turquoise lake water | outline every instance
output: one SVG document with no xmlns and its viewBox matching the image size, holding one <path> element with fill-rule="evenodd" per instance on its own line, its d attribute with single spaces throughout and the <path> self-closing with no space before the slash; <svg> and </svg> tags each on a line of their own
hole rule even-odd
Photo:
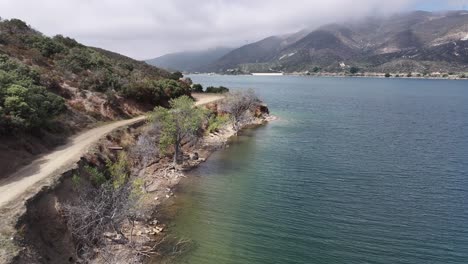
<svg viewBox="0 0 468 264">
<path fill-rule="evenodd" d="M 222 85 L 232 88 L 253 88 L 280 119 L 263 127 L 247 131 L 227 149 L 217 152 L 182 184 L 176 199 L 178 212 L 171 229 L 174 234 L 192 240 L 194 247 L 188 254 L 178 259 L 178 263 L 203 264 L 287 264 L 292 263 L 395 264 L 399 263 L 424 264 L 468 264 L 468 81 L 387 79 L 233 76 L 193 75 L 193 81 L 205 85 Z"/>
</svg>

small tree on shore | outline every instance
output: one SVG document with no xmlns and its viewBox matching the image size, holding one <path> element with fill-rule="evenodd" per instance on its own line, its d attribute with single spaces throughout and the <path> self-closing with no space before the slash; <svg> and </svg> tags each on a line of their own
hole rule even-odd
<svg viewBox="0 0 468 264">
<path fill-rule="evenodd" d="M 192 91 L 194 92 L 201 93 L 205 92 L 203 90 L 203 86 L 200 84 L 193 84 L 192 87 Z"/>
<path fill-rule="evenodd" d="M 171 109 L 167 109 L 162 107 L 157 107 L 151 117 L 152 121 L 160 123 L 161 133 L 159 142 L 161 151 L 167 150 L 168 146 L 173 146 L 174 150 L 174 166 L 178 163 L 180 155 L 182 154 L 181 145 L 183 142 L 198 137 L 204 116 L 204 111 L 194 107 L 194 101 L 186 95 L 172 100 L 170 102 Z"/>
<path fill-rule="evenodd" d="M 252 89 L 248 89 L 250 90 L 237 91 L 229 93 L 226 97 L 225 101 L 221 106 L 221 110 L 230 114 L 230 117 L 233 123 L 233 128 L 237 133 L 242 125 L 244 123 L 248 121 L 252 118 L 252 113 L 255 107 L 260 101 L 255 93 Z"/>
</svg>

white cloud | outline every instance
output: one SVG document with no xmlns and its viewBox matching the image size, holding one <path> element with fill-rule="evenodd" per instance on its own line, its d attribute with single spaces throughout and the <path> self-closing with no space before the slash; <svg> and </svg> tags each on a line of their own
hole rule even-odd
<svg viewBox="0 0 468 264">
<path fill-rule="evenodd" d="M 324 1 L 302 0 L 197 0 L 74 0 L 0 0 L 0 16 L 7 18 L 17 17 L 24 20 L 47 35 L 61 34 L 73 37 L 83 43 L 116 51 L 138 59 L 149 58 L 169 52 L 227 45 L 239 45 L 272 35 L 287 33 L 308 27 L 313 27 L 327 23 L 370 15 L 382 15 L 407 9 L 418 0 L 394 0 L 390 1 L 370 0 L 330 0 Z"/>
</svg>

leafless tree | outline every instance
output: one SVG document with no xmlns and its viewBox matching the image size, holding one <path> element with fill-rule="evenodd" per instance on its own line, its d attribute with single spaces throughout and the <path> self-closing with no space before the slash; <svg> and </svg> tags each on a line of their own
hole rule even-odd
<svg viewBox="0 0 468 264">
<path fill-rule="evenodd" d="M 255 92 L 251 89 L 247 90 L 235 91 L 228 94 L 224 102 L 221 106 L 221 110 L 225 112 L 229 113 L 233 123 L 233 128 L 237 133 L 243 124 L 251 120 L 253 116 L 253 112 L 256 106 L 260 101 Z"/>
<path fill-rule="evenodd" d="M 115 188 L 111 183 L 105 183 L 98 187 L 89 185 L 83 186 L 78 190 L 78 199 L 71 203 L 65 204 L 63 210 L 66 221 L 75 241 L 77 248 L 77 254 L 86 262 L 94 258 L 95 253 L 94 249 L 103 246 L 106 238 L 104 232 L 111 232 L 117 234 L 115 237 L 111 238 L 114 243 L 125 244 L 130 240 L 123 234 L 121 228 L 124 220 L 132 217 L 132 211 L 134 200 L 131 196 L 131 183 L 127 183 L 119 188 Z"/>
<path fill-rule="evenodd" d="M 132 154 L 141 162 L 142 167 L 139 176 L 139 178 L 143 177 L 149 164 L 156 159 L 159 155 L 159 151 L 158 147 L 156 143 L 158 141 L 157 136 L 151 134 L 151 131 L 147 131 L 138 137 L 138 139 L 135 145 L 132 150 Z"/>
</svg>

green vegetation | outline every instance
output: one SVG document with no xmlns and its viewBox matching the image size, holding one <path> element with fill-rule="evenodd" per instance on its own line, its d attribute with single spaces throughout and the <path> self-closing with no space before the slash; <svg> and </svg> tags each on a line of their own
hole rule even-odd
<svg viewBox="0 0 468 264">
<path fill-rule="evenodd" d="M 95 91 L 104 93 L 109 92 L 119 94 L 125 97 L 143 101 L 155 105 L 183 95 L 187 95 L 191 92 L 189 85 L 179 80 L 184 76 L 179 72 L 170 73 L 148 65 L 143 62 L 136 61 L 121 55 L 95 48 L 90 48 L 80 44 L 74 39 L 58 35 L 52 38 L 45 36 L 31 28 L 23 21 L 15 19 L 0 21 L 0 41 L 3 45 L 2 51 L 12 57 L 31 59 L 32 63 L 37 70 L 33 80 L 33 84 L 43 83 L 48 85 L 44 88 L 60 90 L 62 83 L 85 90 Z M 20 72 L 17 78 L 29 78 L 28 74 Z"/>
<path fill-rule="evenodd" d="M 203 90 L 203 86 L 200 84 L 193 84 L 191 90 L 193 91 L 191 92 L 202 93 L 204 92 L 209 93 L 225 93 L 229 92 L 229 89 L 223 86 L 216 87 L 212 86 L 207 87 L 205 91 Z"/>
<path fill-rule="evenodd" d="M 319 67 L 314 67 L 312 71 L 315 73 L 317 73 L 321 71 L 321 68 Z"/>
<path fill-rule="evenodd" d="M 168 103 L 170 99 L 190 94 L 190 87 L 188 81 L 179 81 L 184 76 L 179 72 L 171 73 L 134 60 L 118 54 L 95 48 L 86 47 L 71 38 L 60 35 L 50 38 L 33 29 L 24 22 L 18 19 L 0 20 L 0 44 L 2 45 L 0 57 L 0 134 L 13 134 L 17 131 L 30 131 L 38 129 L 47 129 L 55 117 L 65 112 L 65 99 L 59 95 L 67 96 L 67 99 L 75 96 L 82 97 L 87 101 L 85 90 L 92 91 L 104 94 L 110 106 L 116 110 L 121 107 L 117 98 L 126 98 L 131 99 L 154 106 Z M 80 89 L 77 94 L 70 94 L 70 90 L 65 89 L 66 86 Z M 82 108 L 73 108 L 79 111 L 86 111 Z M 99 116 L 100 113 L 85 113 Z"/>
<path fill-rule="evenodd" d="M 130 174 L 129 169 L 129 165 L 128 160 L 129 160 L 125 152 L 121 152 L 118 156 L 116 161 L 114 163 L 110 160 L 107 161 L 107 169 L 110 174 L 112 178 L 112 183 L 115 189 L 119 188 L 125 184 L 128 180 L 129 174 Z"/>
<path fill-rule="evenodd" d="M 207 87 L 205 92 L 208 93 L 225 93 L 229 92 L 229 89 L 223 86 L 216 87 L 210 86 L 208 87 Z"/>
<path fill-rule="evenodd" d="M 194 92 L 201 93 L 205 92 L 203 90 L 203 86 L 200 84 L 193 84 L 192 87 L 192 91 Z"/>
<path fill-rule="evenodd" d="M 78 174 L 74 174 L 72 177 L 72 183 L 74 188 L 77 189 L 81 184 L 82 183 L 81 178 Z"/>
<path fill-rule="evenodd" d="M 230 120 L 228 115 L 212 115 L 208 120 L 208 125 L 206 131 L 206 133 L 210 134 L 208 133 L 218 132 L 222 127 L 223 126 L 229 122 L 229 120 Z"/>
<path fill-rule="evenodd" d="M 152 115 L 151 120 L 158 123 L 161 128 L 161 133 L 159 142 L 161 151 L 167 151 L 169 147 L 173 147 L 174 151 L 174 164 L 177 164 L 180 160 L 182 142 L 189 140 L 192 138 L 200 136 L 201 125 L 205 115 L 205 111 L 198 108 L 194 108 L 194 103 L 192 99 L 187 96 L 183 96 L 176 99 L 172 99 L 170 102 L 171 109 L 167 109 L 162 107 L 157 107 Z"/>
<path fill-rule="evenodd" d="M 85 172 L 88 176 L 92 184 L 97 187 L 100 186 L 106 182 L 107 180 L 104 174 L 97 169 L 97 168 L 86 165 L 84 168 Z"/>
<path fill-rule="evenodd" d="M 353 66 L 350 68 L 350 73 L 353 74 L 355 74 L 359 72 L 361 70 L 357 67 Z"/>
<path fill-rule="evenodd" d="M 63 98 L 47 91 L 46 88 L 40 85 L 38 73 L 27 66 L 23 65 L 16 61 L 11 59 L 4 55 L 0 55 L 0 133 L 12 133 L 16 131 L 36 128 L 40 127 L 59 114 L 65 109 Z"/>
<path fill-rule="evenodd" d="M 169 79 L 156 80 L 146 79 L 136 81 L 122 88 L 122 94 L 126 97 L 153 104 L 157 104 L 162 101 L 166 101 L 172 98 L 176 98 L 183 95 L 187 95 L 190 91 L 190 87 L 184 83 Z"/>
<path fill-rule="evenodd" d="M 170 77 L 170 78 L 174 80 L 178 80 L 182 78 L 183 78 L 183 74 L 179 71 L 175 71 L 177 72 L 172 73 Z"/>
</svg>

